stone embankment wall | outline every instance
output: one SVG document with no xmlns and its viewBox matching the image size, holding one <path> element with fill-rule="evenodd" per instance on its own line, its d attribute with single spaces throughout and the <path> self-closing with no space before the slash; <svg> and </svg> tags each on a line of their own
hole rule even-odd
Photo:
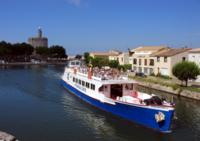
<svg viewBox="0 0 200 141">
<path fill-rule="evenodd" d="M 175 90 L 171 87 L 164 86 L 157 84 L 150 83 L 146 82 L 138 82 L 140 86 L 146 87 L 148 88 L 157 90 L 169 93 L 174 95 L 181 96 L 192 99 L 199 100 L 200 100 L 200 93 L 196 92 L 194 92 L 187 90 L 182 90 L 179 88 Z"/>
</svg>

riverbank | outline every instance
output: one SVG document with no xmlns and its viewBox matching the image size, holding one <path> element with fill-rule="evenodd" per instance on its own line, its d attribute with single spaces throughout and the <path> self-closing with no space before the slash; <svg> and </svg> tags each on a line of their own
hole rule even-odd
<svg viewBox="0 0 200 141">
<path fill-rule="evenodd" d="M 177 95 L 175 96 L 180 96 L 192 99 L 199 100 L 200 100 L 200 88 L 190 87 L 184 87 L 171 80 L 165 80 L 160 78 L 154 79 L 147 77 L 141 77 L 129 76 L 129 78 L 133 79 L 137 81 L 138 81 L 139 85 L 143 87 L 147 87 L 148 88 L 157 90 L 169 93 L 170 94 Z"/>
</svg>

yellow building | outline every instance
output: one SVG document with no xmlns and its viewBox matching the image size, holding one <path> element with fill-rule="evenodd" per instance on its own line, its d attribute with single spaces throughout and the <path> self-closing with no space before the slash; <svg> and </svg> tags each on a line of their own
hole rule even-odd
<svg viewBox="0 0 200 141">
<path fill-rule="evenodd" d="M 155 65 L 155 57 L 152 57 L 151 55 L 158 52 L 165 50 L 166 50 L 169 48 L 165 46 L 143 46 L 130 50 L 129 55 L 129 64 L 132 64 L 132 69 L 136 72 L 141 72 L 147 74 L 145 75 L 150 75 L 150 74 L 154 73 Z"/>
<path fill-rule="evenodd" d="M 119 61 L 120 66 L 121 65 L 128 64 L 129 62 L 129 58 L 128 53 L 124 53 L 119 51 L 113 50 L 111 50 L 107 52 L 91 52 L 90 55 L 91 57 L 96 58 L 94 57 L 106 58 L 110 60 L 115 60 Z"/>
<path fill-rule="evenodd" d="M 173 48 L 169 49 L 159 52 L 153 54 L 150 56 L 155 58 L 154 72 L 156 75 L 160 73 L 161 75 L 165 75 L 168 76 L 173 77 L 172 70 L 173 66 L 177 63 L 178 63 L 182 61 L 188 60 L 188 52 L 192 49 L 188 48 L 178 48 L 174 49 L 176 48 L 171 49 Z"/>
<path fill-rule="evenodd" d="M 197 48 L 190 50 L 188 56 L 188 61 L 190 61 L 196 63 L 200 68 L 200 48 Z M 200 75 L 196 77 L 198 78 L 194 81 L 199 82 L 200 82 Z"/>
</svg>

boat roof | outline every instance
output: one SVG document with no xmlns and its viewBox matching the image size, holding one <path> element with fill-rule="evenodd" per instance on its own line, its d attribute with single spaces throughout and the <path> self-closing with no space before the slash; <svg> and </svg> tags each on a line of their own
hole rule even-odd
<svg viewBox="0 0 200 141">
<path fill-rule="evenodd" d="M 138 83 L 136 81 L 132 80 L 103 80 L 101 81 L 102 85 L 118 84 L 129 84 Z"/>
</svg>

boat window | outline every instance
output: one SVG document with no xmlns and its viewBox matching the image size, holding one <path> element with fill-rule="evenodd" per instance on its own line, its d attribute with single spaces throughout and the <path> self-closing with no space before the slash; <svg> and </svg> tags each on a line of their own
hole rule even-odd
<svg viewBox="0 0 200 141">
<path fill-rule="evenodd" d="M 73 82 L 75 82 L 75 78 L 73 76 Z"/>
<path fill-rule="evenodd" d="M 71 65 L 75 65 L 75 62 L 71 62 Z"/>
<path fill-rule="evenodd" d="M 82 86 L 85 86 L 85 81 L 82 81 Z"/>
<path fill-rule="evenodd" d="M 86 87 L 89 88 L 89 84 L 90 83 L 86 82 Z"/>
<path fill-rule="evenodd" d="M 81 80 L 79 78 L 79 83 L 81 86 Z"/>
<path fill-rule="evenodd" d="M 78 83 L 78 79 L 76 77 L 76 83 Z"/>
<path fill-rule="evenodd" d="M 91 84 L 91 89 L 94 90 L 95 90 L 95 85 L 93 84 Z"/>
</svg>

